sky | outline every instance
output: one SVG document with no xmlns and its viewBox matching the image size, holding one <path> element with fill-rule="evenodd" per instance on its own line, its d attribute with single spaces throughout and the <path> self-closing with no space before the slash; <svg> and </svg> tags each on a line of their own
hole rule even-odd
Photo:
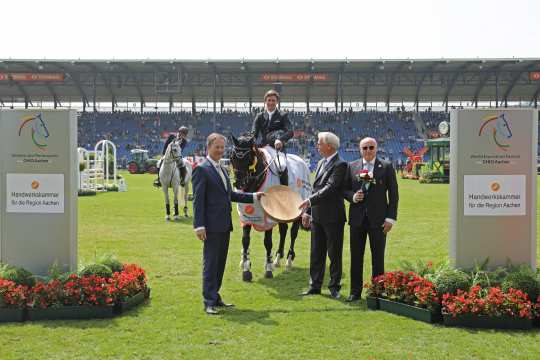
<svg viewBox="0 0 540 360">
<path fill-rule="evenodd" d="M 311 1 L 297 0 L 249 1 L 245 0 L 207 1 L 130 0 L 52 1 L 6 1 L 2 4 L 0 26 L 0 59 L 247 59 L 347 59 L 504 58 L 540 58 L 538 43 L 540 36 L 540 1 L 522 0 L 433 0 Z"/>
</svg>

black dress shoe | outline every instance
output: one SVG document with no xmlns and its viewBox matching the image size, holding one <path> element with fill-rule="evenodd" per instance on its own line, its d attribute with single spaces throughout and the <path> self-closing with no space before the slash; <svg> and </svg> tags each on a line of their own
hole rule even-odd
<svg viewBox="0 0 540 360">
<path fill-rule="evenodd" d="M 206 314 L 211 315 L 218 315 L 219 313 L 219 312 L 215 307 L 211 306 L 206 306 L 205 309 Z"/>
<path fill-rule="evenodd" d="M 339 299 L 341 296 L 339 290 L 334 289 L 330 289 L 330 296 L 335 299 Z"/>
<path fill-rule="evenodd" d="M 301 293 L 300 296 L 320 295 L 321 294 L 321 290 L 320 289 L 316 289 L 310 288 L 310 289 L 306 291 Z"/>
<path fill-rule="evenodd" d="M 360 295 L 352 294 L 345 300 L 348 302 L 354 302 L 360 300 Z"/>
<path fill-rule="evenodd" d="M 234 307 L 235 305 L 231 303 L 225 303 L 221 300 L 216 303 L 216 307 L 226 307 L 224 308 Z"/>
</svg>

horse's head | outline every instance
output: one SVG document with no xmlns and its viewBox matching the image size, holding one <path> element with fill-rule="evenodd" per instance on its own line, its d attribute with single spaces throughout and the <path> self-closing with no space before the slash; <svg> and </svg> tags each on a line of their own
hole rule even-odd
<svg viewBox="0 0 540 360">
<path fill-rule="evenodd" d="M 498 131 L 503 137 L 510 138 L 512 137 L 512 132 L 509 123 L 506 119 L 504 113 L 497 118 L 496 127 Z"/>
<path fill-rule="evenodd" d="M 182 157 L 181 149 L 179 140 L 174 140 L 169 144 L 167 154 L 166 152 L 166 157 L 168 157 L 172 160 L 177 161 Z"/>
<path fill-rule="evenodd" d="M 35 118 L 34 123 L 34 131 L 38 134 L 44 138 L 48 138 L 50 134 L 46 125 L 42 118 L 42 114 L 38 114 Z"/>
<path fill-rule="evenodd" d="M 233 149 L 230 160 L 235 174 L 235 187 L 243 190 L 247 188 L 251 179 L 252 179 L 256 176 L 257 154 L 258 150 L 257 150 L 253 136 L 250 134 L 243 134 L 238 138 L 232 136 L 233 144 Z"/>
</svg>

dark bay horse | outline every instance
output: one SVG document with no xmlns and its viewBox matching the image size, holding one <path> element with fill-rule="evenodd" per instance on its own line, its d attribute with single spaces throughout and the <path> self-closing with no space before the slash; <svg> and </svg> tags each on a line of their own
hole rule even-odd
<svg viewBox="0 0 540 360">
<path fill-rule="evenodd" d="M 253 137 L 250 135 L 242 135 L 237 139 L 233 136 L 234 147 L 230 158 L 235 177 L 235 187 L 243 191 L 247 192 L 264 191 L 262 188 L 269 176 L 279 176 L 273 173 L 271 168 L 264 153 L 256 147 Z M 272 261 L 272 229 L 264 230 L 264 244 L 266 251 L 265 274 L 265 278 L 273 278 L 273 267 L 279 267 L 284 256 L 284 249 L 288 228 L 287 223 L 279 223 L 280 243 L 273 262 Z M 252 224 L 243 224 L 242 246 L 243 245 L 241 264 L 244 281 L 251 281 L 252 277 L 251 268 L 251 262 L 249 256 L 250 238 Z M 298 231 L 300 227 L 300 219 L 292 223 L 291 234 L 291 241 L 287 256 L 286 264 L 287 268 L 292 267 L 295 256 L 294 246 L 298 235 Z"/>
</svg>

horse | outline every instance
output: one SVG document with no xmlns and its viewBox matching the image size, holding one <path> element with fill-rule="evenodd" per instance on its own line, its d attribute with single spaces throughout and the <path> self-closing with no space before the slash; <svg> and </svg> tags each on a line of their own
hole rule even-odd
<svg viewBox="0 0 540 360">
<path fill-rule="evenodd" d="M 279 184 L 278 164 L 286 161 L 289 173 L 289 186 L 291 186 L 305 198 L 311 193 L 311 186 L 309 180 L 309 169 L 306 163 L 298 156 L 289 154 L 279 154 L 279 159 L 273 148 L 257 149 L 253 136 L 249 135 L 242 135 L 238 138 L 232 137 L 234 145 L 231 157 L 231 162 L 235 176 L 235 187 L 242 191 L 249 192 L 262 191 L 271 186 Z M 286 223 L 279 223 L 280 240 L 279 247 L 272 262 L 272 229 L 277 223 L 265 215 L 260 204 L 254 204 L 237 204 L 243 229 L 242 242 L 243 247 L 240 265 L 243 272 L 243 280 L 248 281 L 252 280 L 251 263 L 249 257 L 250 234 L 252 226 L 258 231 L 265 231 L 264 244 L 266 252 L 265 278 L 273 278 L 273 268 L 281 266 L 281 261 L 284 257 L 284 246 L 288 228 Z M 296 255 L 294 247 L 301 221 L 297 219 L 292 225 L 291 232 L 291 242 L 287 255 L 286 268 L 291 269 Z"/>
<path fill-rule="evenodd" d="M 174 199 L 174 220 L 180 220 L 178 199 L 183 200 L 183 207 L 184 217 L 188 218 L 188 197 L 190 178 L 191 180 L 192 168 L 190 162 L 182 157 L 179 141 L 175 140 L 168 145 L 160 167 L 159 176 L 165 200 L 166 210 L 165 220 L 171 220 L 170 211 L 169 188 L 172 188 Z M 179 167 L 183 165 L 186 169 L 186 175 L 182 186 Z M 179 191 L 182 192 L 179 197 Z"/>
</svg>

